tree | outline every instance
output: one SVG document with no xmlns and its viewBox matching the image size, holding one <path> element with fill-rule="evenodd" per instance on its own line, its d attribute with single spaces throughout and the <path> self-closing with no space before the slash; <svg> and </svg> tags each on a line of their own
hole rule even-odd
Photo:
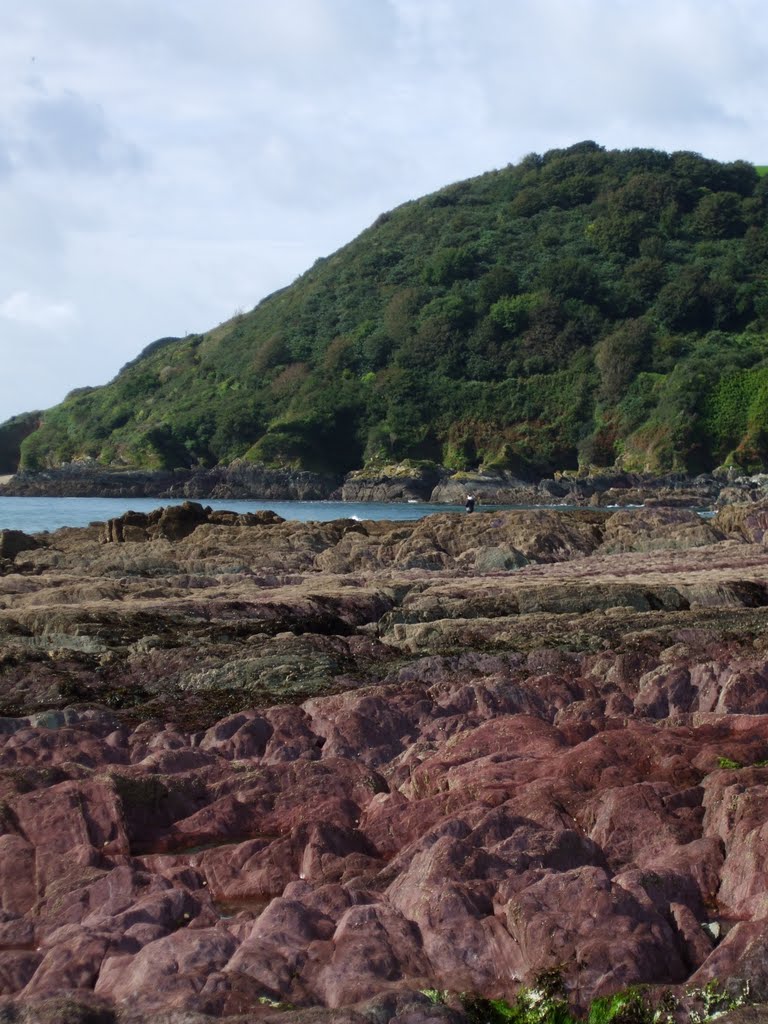
<svg viewBox="0 0 768 1024">
<path fill-rule="evenodd" d="M 700 200 L 692 216 L 692 223 L 694 231 L 703 238 L 714 239 L 738 237 L 744 234 L 745 226 L 741 197 L 734 192 L 706 193 Z"/>
<path fill-rule="evenodd" d="M 612 405 L 618 404 L 623 397 L 628 386 L 640 370 L 647 364 L 653 342 L 653 331 L 649 322 L 643 319 L 627 320 L 602 339 L 595 348 L 595 363 L 600 374 L 600 398 Z"/>
</svg>

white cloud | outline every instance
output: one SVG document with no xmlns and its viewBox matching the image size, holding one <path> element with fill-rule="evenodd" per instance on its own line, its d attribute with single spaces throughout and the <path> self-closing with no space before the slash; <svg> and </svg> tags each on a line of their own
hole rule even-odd
<svg viewBox="0 0 768 1024">
<path fill-rule="evenodd" d="M 45 330 L 57 330 L 63 325 L 71 323 L 77 316 L 75 306 L 70 302 L 52 302 L 26 291 L 17 291 L 0 303 L 0 317 L 17 324 L 39 328 Z"/>
<path fill-rule="evenodd" d="M 20 171 L 27 167 L 53 173 L 97 173 L 141 169 L 145 159 L 138 147 L 117 137 L 108 124 L 103 110 L 99 104 L 88 100 L 69 89 L 57 95 L 42 95 L 31 100 L 22 110 L 16 128 L 15 149 L 15 161 Z"/>
</svg>

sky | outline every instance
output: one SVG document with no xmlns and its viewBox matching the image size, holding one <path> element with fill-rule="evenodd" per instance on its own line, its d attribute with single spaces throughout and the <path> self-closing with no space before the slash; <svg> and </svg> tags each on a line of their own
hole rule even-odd
<svg viewBox="0 0 768 1024">
<path fill-rule="evenodd" d="M 315 261 L 351 240 L 383 211 L 458 180 L 518 162 L 524 155 L 591 139 L 608 148 L 647 147 L 692 150 L 717 159 L 768 163 L 768 23 L 763 0 L 21 0 L 3 5 L 0 52 L 0 422 L 17 413 L 51 407 L 74 388 L 104 384 L 153 339 L 206 331 L 291 282 Z"/>
</svg>

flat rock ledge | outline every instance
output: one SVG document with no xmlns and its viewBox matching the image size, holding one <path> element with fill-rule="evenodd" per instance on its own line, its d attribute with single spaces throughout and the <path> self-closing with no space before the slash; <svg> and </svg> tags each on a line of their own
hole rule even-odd
<svg viewBox="0 0 768 1024">
<path fill-rule="evenodd" d="M 475 1022 L 483 999 L 514 1000 L 520 989 L 557 976 L 575 1015 L 596 997 L 644 984 L 649 1000 L 717 982 L 739 993 L 748 981 L 752 1003 L 720 1019 L 736 1024 L 767 1019 L 768 986 L 768 505 L 729 505 L 709 521 L 676 506 L 617 511 L 443 513 L 415 522 L 290 523 L 271 513 L 245 516 L 189 504 L 40 536 L 0 533 L 0 1023 L 201 1024 L 270 1021 L 292 1024 L 425 1024 Z"/>
</svg>

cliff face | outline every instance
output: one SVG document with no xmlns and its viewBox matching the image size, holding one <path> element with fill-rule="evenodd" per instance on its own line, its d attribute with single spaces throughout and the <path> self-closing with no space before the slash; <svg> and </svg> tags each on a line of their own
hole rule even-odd
<svg viewBox="0 0 768 1024">
<path fill-rule="evenodd" d="M 16 416 L 0 425 L 0 476 L 16 473 L 19 465 L 21 446 L 24 440 L 40 427 L 44 413 L 37 411 Z"/>
<path fill-rule="evenodd" d="M 749 979 L 753 999 L 768 1000 L 765 834 L 768 827 L 768 546 L 768 506 L 729 506 L 708 523 L 689 511 L 666 507 L 616 513 L 535 511 L 435 515 L 417 522 L 286 523 L 272 513 L 243 516 L 190 504 L 34 538 L 0 533 L 0 962 L 0 1013 L 49 1020 L 88 1020 L 272 1019 L 355 1024 L 476 1020 L 458 993 L 512 1000 L 519 985 L 559 972 L 573 1006 L 636 982 L 673 988 L 714 978 Z M 447 991 L 435 1006 L 425 989 Z"/>
</svg>

